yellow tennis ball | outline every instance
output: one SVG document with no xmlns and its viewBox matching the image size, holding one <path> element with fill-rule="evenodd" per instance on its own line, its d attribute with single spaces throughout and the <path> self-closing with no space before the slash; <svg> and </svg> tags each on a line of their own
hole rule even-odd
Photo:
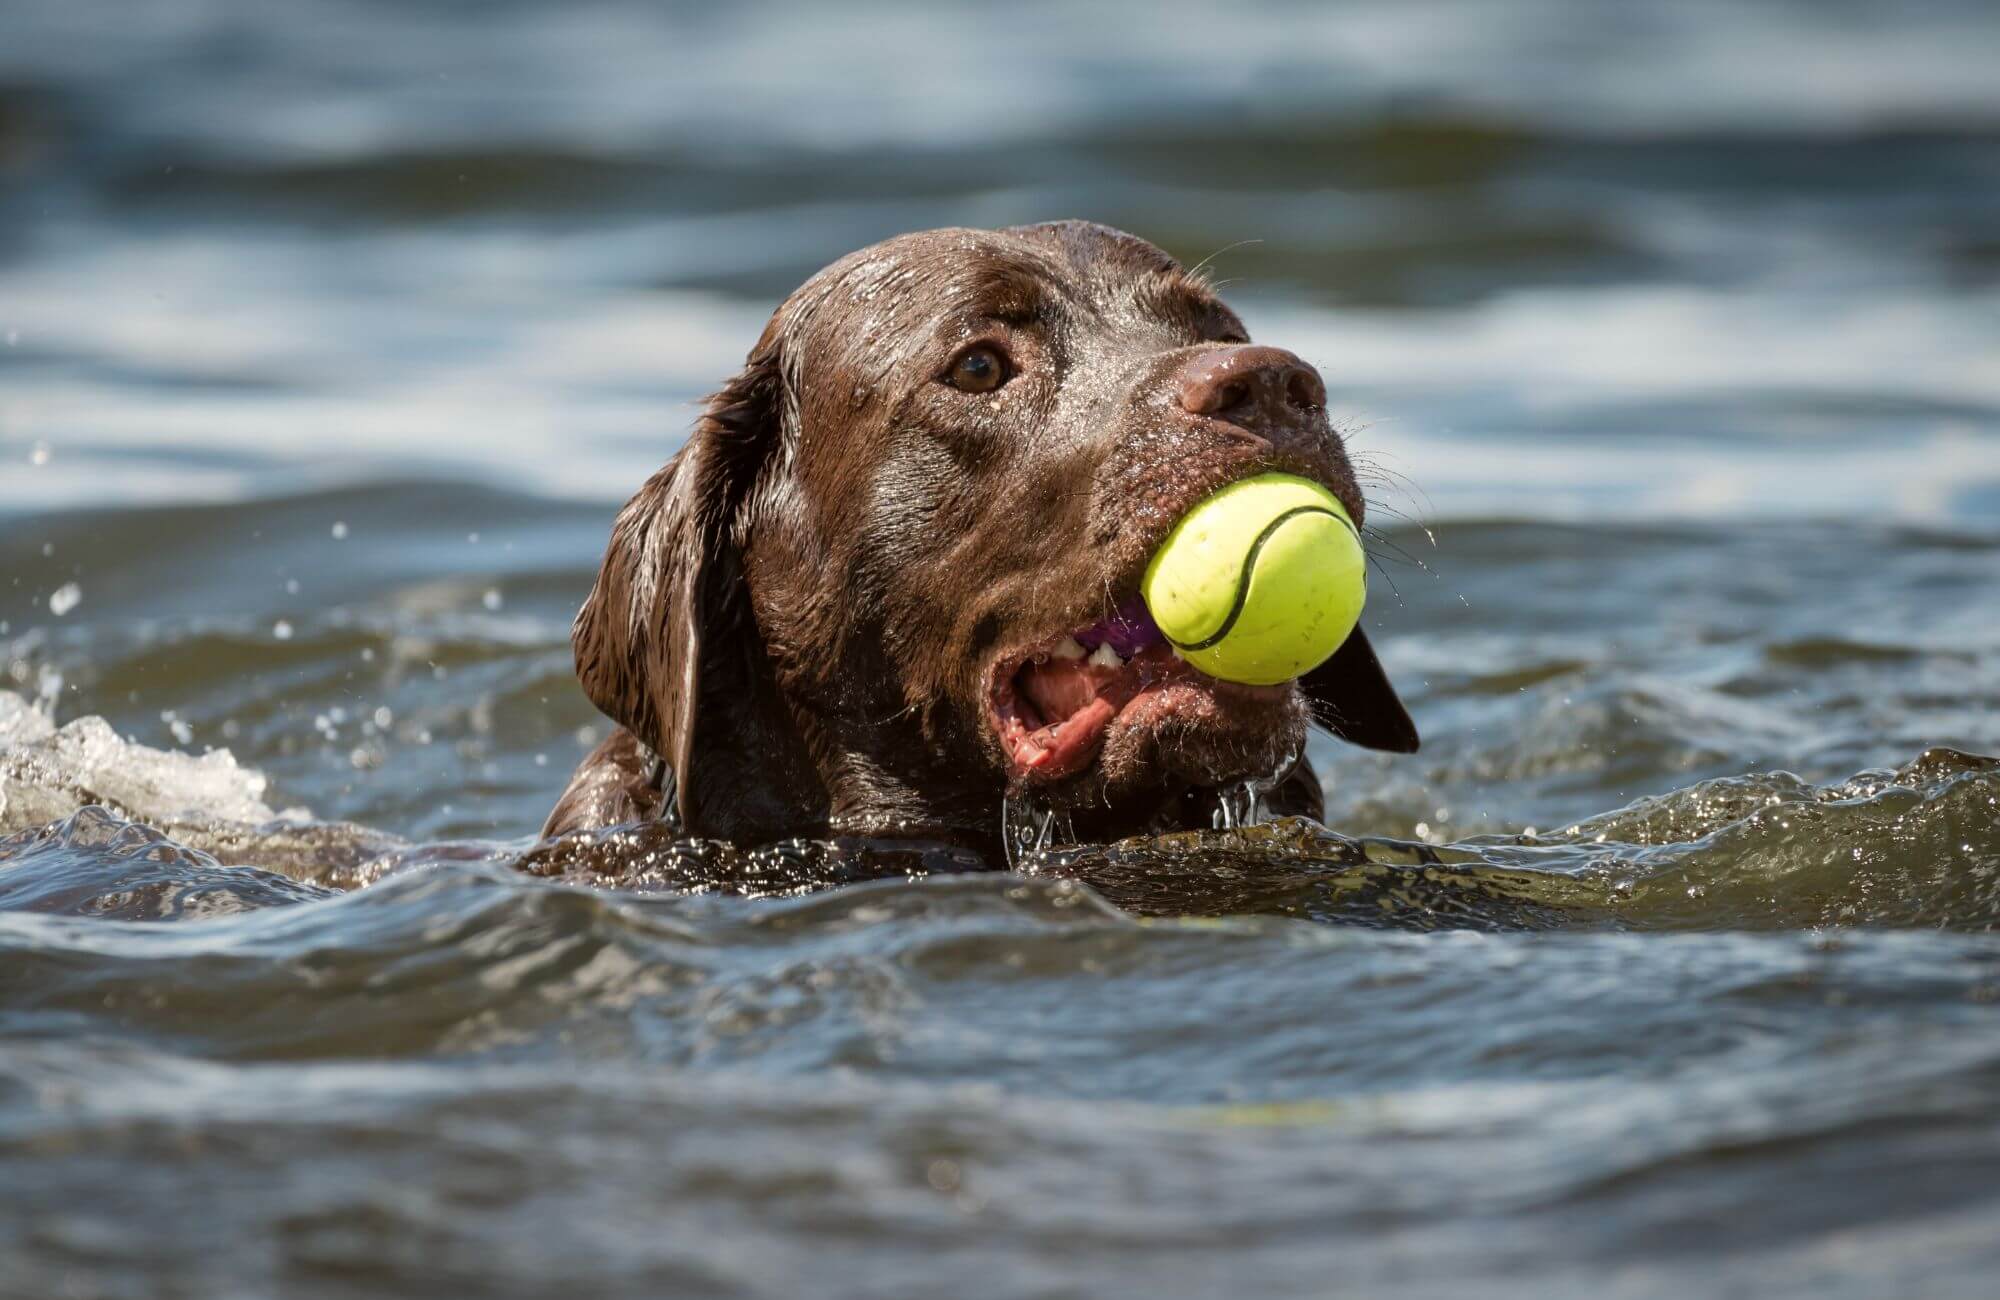
<svg viewBox="0 0 2000 1300">
<path fill-rule="evenodd" d="M 1325 487 L 1301 477 L 1268 472 L 1232 483 L 1196 505 L 1174 528 L 1149 563 L 1140 590 L 1156 624 L 1187 661 L 1211 676 L 1238 683 L 1268 685 L 1290 680 L 1326 661 L 1353 632 L 1365 600 L 1365 557 L 1353 522 L 1340 502 Z"/>
</svg>

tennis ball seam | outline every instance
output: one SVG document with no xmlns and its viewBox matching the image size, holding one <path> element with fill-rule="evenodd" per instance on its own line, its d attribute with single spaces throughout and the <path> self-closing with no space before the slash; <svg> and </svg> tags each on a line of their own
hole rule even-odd
<svg viewBox="0 0 2000 1300">
<path fill-rule="evenodd" d="M 1358 535 L 1351 522 L 1334 511 L 1318 505 L 1300 505 L 1286 510 L 1268 522 L 1253 541 L 1242 560 L 1234 587 L 1231 606 L 1220 626 L 1200 642 L 1181 642 L 1168 637 L 1171 644 L 1184 651 L 1199 651 L 1213 647 L 1226 638 L 1234 628 L 1247 601 L 1253 572 L 1263 547 L 1285 524 L 1300 516 L 1318 514 L 1335 520 L 1359 540 Z"/>
</svg>

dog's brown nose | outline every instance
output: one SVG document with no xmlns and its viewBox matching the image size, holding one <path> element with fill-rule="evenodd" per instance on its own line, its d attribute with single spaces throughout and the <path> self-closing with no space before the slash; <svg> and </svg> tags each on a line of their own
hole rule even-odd
<svg viewBox="0 0 2000 1300">
<path fill-rule="evenodd" d="M 1301 417 L 1313 416 L 1326 405 L 1325 386 L 1315 369 L 1291 352 L 1270 346 L 1236 345 L 1205 350 L 1184 364 L 1177 381 L 1180 406 L 1190 413 L 1225 421 L 1256 435 L 1274 441 L 1300 426 Z"/>
</svg>

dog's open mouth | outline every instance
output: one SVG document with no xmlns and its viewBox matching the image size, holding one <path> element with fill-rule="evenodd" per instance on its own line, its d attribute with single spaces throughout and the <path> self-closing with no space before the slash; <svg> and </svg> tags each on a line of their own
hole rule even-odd
<svg viewBox="0 0 2000 1300">
<path fill-rule="evenodd" d="M 1292 685 L 1254 686 L 1225 682 L 1198 671 L 1175 653 L 1140 601 L 1133 598 L 1108 617 L 1024 654 L 1001 660 L 993 671 L 990 701 L 994 729 L 1015 773 L 1039 781 L 1061 779 L 1087 767 L 1102 747 L 1107 731 L 1115 722 L 1153 722 L 1193 711 L 1188 706 L 1267 706 L 1288 699 Z"/>
</svg>

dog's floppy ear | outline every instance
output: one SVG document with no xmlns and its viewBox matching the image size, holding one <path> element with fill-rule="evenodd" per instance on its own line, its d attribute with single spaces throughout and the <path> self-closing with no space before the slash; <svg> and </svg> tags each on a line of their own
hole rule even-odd
<svg viewBox="0 0 2000 1300">
<path fill-rule="evenodd" d="M 1335 735 L 1362 747 L 1401 753 L 1417 752 L 1420 740 L 1417 728 L 1383 671 L 1364 632 L 1358 626 L 1329 660 L 1302 677 L 1301 685 L 1317 722 Z"/>
<path fill-rule="evenodd" d="M 775 441 L 782 383 L 774 340 L 767 334 L 740 373 L 712 398 L 681 451 L 626 504 L 617 518 L 599 575 L 571 630 L 576 667 L 586 694 L 599 709 L 632 732 L 671 766 L 680 824 L 687 826 L 699 777 L 697 757 L 705 700 L 742 700 L 748 692 L 746 655 L 737 652 L 756 641 L 736 535 L 742 503 Z"/>
</svg>

